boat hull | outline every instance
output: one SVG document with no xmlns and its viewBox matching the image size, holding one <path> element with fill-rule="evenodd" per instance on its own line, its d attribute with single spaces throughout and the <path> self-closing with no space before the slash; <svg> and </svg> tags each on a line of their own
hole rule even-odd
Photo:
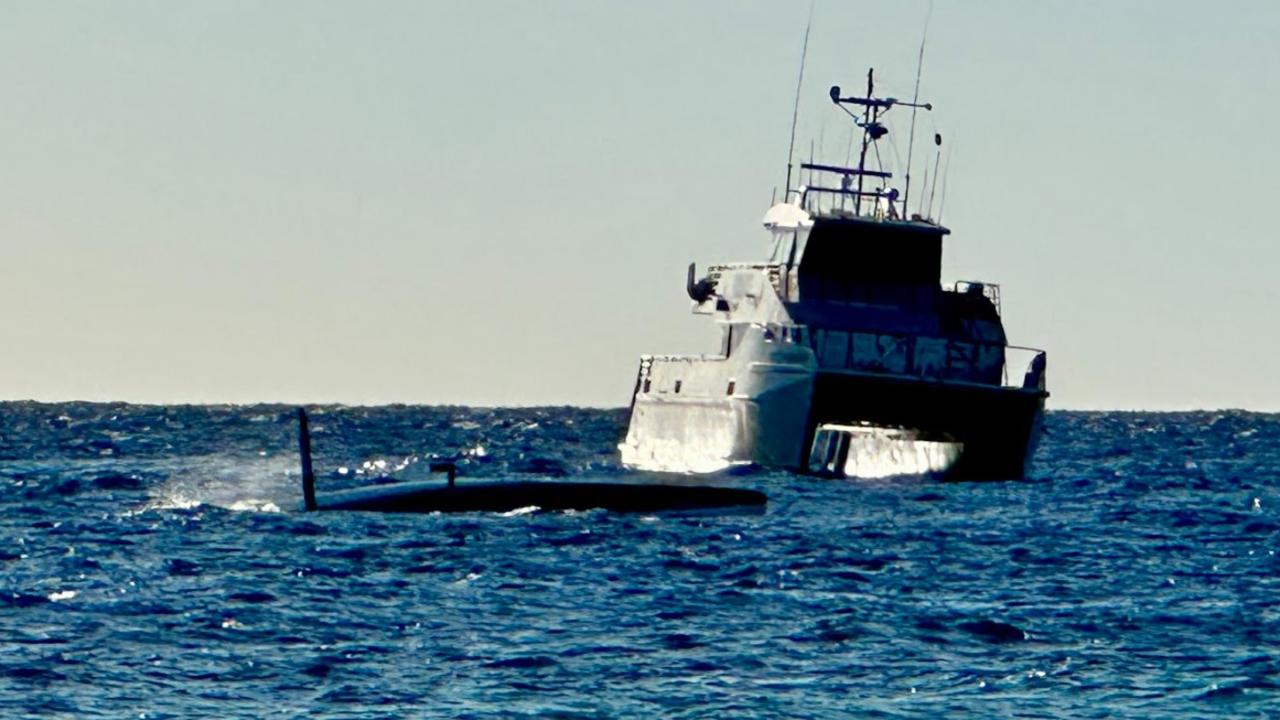
<svg viewBox="0 0 1280 720">
<path fill-rule="evenodd" d="M 626 441 L 620 446 L 624 465 L 640 469 L 682 472 L 709 472 L 744 463 L 805 472 L 862 475 L 868 453 L 894 458 L 917 457 L 928 459 L 927 464 L 900 464 L 902 474 L 936 470 L 953 479 L 1015 479 L 1024 477 L 1040 433 L 1046 393 L 1040 389 L 997 386 L 870 373 L 818 370 L 800 365 L 781 373 L 779 366 L 762 363 L 752 368 L 753 374 L 766 376 L 758 385 L 766 391 L 719 398 L 681 397 L 636 393 Z M 847 434 L 835 456 L 814 444 L 831 443 L 833 431 Z M 850 444 L 862 463 L 848 462 Z M 888 431 L 875 436 L 862 431 L 869 428 Z M 944 445 L 957 449 L 950 453 L 934 447 Z M 945 467 L 937 467 L 938 457 L 946 458 Z"/>
<path fill-rule="evenodd" d="M 939 381 L 863 373 L 820 372 L 815 383 L 810 432 L 827 423 L 856 423 L 875 427 L 908 429 L 924 440 L 953 443 L 959 446 L 958 458 L 945 471 L 947 477 L 959 479 L 1016 479 L 1024 477 L 1040 435 L 1046 393 L 1042 390 Z"/>
<path fill-rule="evenodd" d="M 627 439 L 619 446 L 624 466 L 655 471 L 704 473 L 719 471 L 731 466 L 751 464 L 768 467 L 796 467 L 806 440 L 807 425 L 814 380 L 812 364 L 764 361 L 732 363 L 717 359 L 681 359 L 664 366 L 659 364 L 649 368 L 654 392 L 642 392 L 643 383 L 634 395 Z M 684 388 L 684 393 L 670 391 L 678 385 Z"/>
<path fill-rule="evenodd" d="M 446 485 L 436 482 L 399 483 L 331 493 L 317 500 L 315 511 L 361 511 L 410 513 L 505 512 L 528 508 L 550 511 L 602 509 L 614 512 L 647 513 L 669 511 L 698 511 L 727 508 L 762 509 L 768 500 L 763 493 L 746 489 L 721 487 L 591 482 L 524 481 L 474 482 Z"/>
</svg>

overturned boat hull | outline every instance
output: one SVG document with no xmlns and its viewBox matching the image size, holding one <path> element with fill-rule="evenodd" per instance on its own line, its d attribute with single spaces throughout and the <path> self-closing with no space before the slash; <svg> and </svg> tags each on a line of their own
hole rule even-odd
<svg viewBox="0 0 1280 720">
<path fill-rule="evenodd" d="M 763 508 L 767 501 L 763 493 L 745 489 L 690 486 L 586 482 L 533 481 L 471 482 L 450 486 L 429 482 L 400 483 L 329 494 L 318 502 L 316 510 L 338 510 L 417 513 L 488 512 L 502 513 L 525 508 L 553 511 L 603 509 L 611 512 L 646 513 L 669 511 L 695 511 L 726 508 Z"/>
<path fill-rule="evenodd" d="M 330 493 L 320 498 L 316 492 L 308 417 L 304 409 L 298 408 L 299 444 L 304 511 L 355 511 L 407 513 L 506 512 L 528 508 L 551 511 L 600 509 L 615 512 L 649 513 L 669 511 L 762 510 L 768 501 L 763 493 L 747 489 L 694 485 L 545 481 L 485 481 L 460 484 L 456 482 L 456 467 L 452 461 L 433 461 L 430 465 L 432 472 L 448 473 L 446 482 L 395 482 Z"/>
</svg>

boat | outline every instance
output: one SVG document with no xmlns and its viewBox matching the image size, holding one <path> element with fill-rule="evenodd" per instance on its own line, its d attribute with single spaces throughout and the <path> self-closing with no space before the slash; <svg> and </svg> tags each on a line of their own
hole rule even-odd
<svg viewBox="0 0 1280 720">
<path fill-rule="evenodd" d="M 892 173 L 880 165 L 877 142 L 890 133 L 885 116 L 898 107 L 910 107 L 914 140 L 915 113 L 933 105 L 875 96 L 874 70 L 868 72 L 865 95 L 847 95 L 837 86 L 829 90 L 834 107 L 851 118 L 862 139 L 856 166 L 802 162 L 793 188 L 790 160 L 784 196 L 762 218 L 773 249 L 764 261 L 710 265 L 700 277 L 691 263 L 685 283 L 694 314 L 709 317 L 720 329 L 720 350 L 708 355 L 643 355 L 635 379 L 628 430 L 619 448 L 623 465 L 642 470 L 699 473 L 745 465 L 842 476 L 937 473 L 949 478 L 1012 479 L 1024 477 L 1040 434 L 1046 397 L 1046 352 L 1009 344 L 1003 325 L 1000 286 L 982 281 L 941 284 L 943 240 L 951 231 L 932 217 L 932 191 L 910 215 L 910 160 L 901 193 Z M 939 159 L 943 139 L 934 134 Z M 936 190 L 938 161 L 933 161 Z"/>
<path fill-rule="evenodd" d="M 575 481 L 515 480 L 457 482 L 457 464 L 447 458 L 429 462 L 429 471 L 447 475 L 445 482 L 431 481 L 398 482 L 391 478 L 381 478 L 377 484 L 317 495 L 308 416 L 303 408 L 298 408 L 299 448 L 304 512 L 351 511 L 405 513 L 438 513 L 590 510 L 597 509 L 620 513 L 691 512 L 763 512 L 768 500 L 763 492 L 742 488 L 664 483 L 630 483 Z"/>
</svg>

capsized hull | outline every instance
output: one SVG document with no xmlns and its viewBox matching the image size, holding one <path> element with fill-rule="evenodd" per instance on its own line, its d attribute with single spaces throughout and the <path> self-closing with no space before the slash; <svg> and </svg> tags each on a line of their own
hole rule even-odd
<svg viewBox="0 0 1280 720">
<path fill-rule="evenodd" d="M 456 464 L 447 460 L 430 462 L 430 471 L 447 473 L 447 483 L 425 481 L 382 484 L 331 493 L 317 497 L 312 459 L 309 421 L 304 408 L 298 408 L 299 448 L 305 511 L 355 511 L 407 513 L 508 512 L 530 508 L 549 511 L 601 509 L 618 512 L 703 511 L 715 509 L 751 512 L 762 511 L 768 499 L 763 493 L 752 490 L 701 485 L 542 481 L 485 481 L 463 484 L 456 483 Z"/>
<path fill-rule="evenodd" d="M 746 489 L 698 486 L 588 482 L 532 481 L 488 482 L 480 481 L 453 485 L 430 482 L 397 483 L 328 494 L 317 502 L 316 511 L 337 510 L 416 513 L 487 512 L 504 512 L 533 507 L 547 511 L 602 509 L 614 512 L 631 512 L 692 511 L 725 508 L 762 509 L 768 500 L 763 493 Z"/>
</svg>

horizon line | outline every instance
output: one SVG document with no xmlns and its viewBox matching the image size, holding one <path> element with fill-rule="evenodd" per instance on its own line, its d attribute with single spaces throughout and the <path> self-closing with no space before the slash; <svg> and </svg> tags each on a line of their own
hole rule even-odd
<svg viewBox="0 0 1280 720">
<path fill-rule="evenodd" d="M 225 401 L 209 400 L 139 401 L 123 399 L 63 399 L 51 400 L 35 398 L 0 399 L 0 406 L 19 404 L 60 405 L 121 405 L 137 407 L 251 407 L 270 406 L 293 407 L 330 407 L 363 408 L 392 407 L 443 408 L 447 407 L 491 410 L 514 409 L 568 408 L 611 411 L 628 409 L 629 404 L 549 403 L 543 402 L 496 404 L 487 403 L 394 401 L 390 402 L 365 401 L 315 400 L 298 401 L 284 400 Z M 1046 407 L 1045 412 L 1144 413 L 1171 413 L 1238 412 L 1260 414 L 1280 414 L 1280 409 L 1258 409 L 1239 406 L 1198 407 L 1188 406 L 1153 407 L 1118 407 L 1078 406 L 1074 407 Z"/>
</svg>

